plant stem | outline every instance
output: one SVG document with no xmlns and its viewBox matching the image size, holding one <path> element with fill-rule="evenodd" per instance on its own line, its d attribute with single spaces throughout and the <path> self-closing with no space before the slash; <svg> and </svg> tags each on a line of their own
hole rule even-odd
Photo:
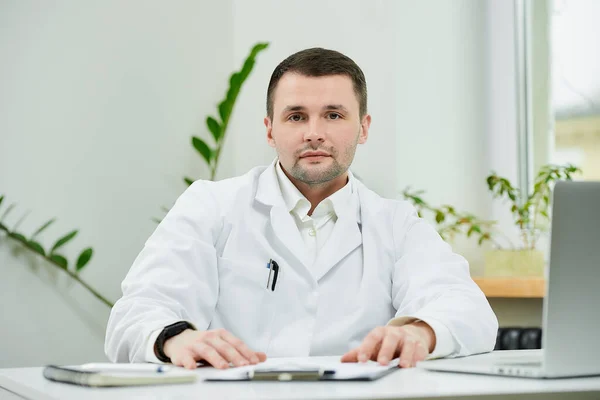
<svg viewBox="0 0 600 400">
<path fill-rule="evenodd" d="M 28 242 L 24 242 L 13 237 L 13 239 L 17 241 L 30 250 L 34 252 L 34 254 L 38 255 L 42 257 L 47 261 L 59 269 L 63 271 L 68 274 L 71 278 L 78 282 L 99 300 L 110 308 L 111 308 L 115 305 L 107 299 L 87 283 L 79 277 L 79 275 L 61 266 L 47 256 L 43 256 L 36 251 Z M 10 238 L 11 231 L 7 229 L 7 227 L 0 223 L 0 230 L 5 231 Z"/>
<path fill-rule="evenodd" d="M 498 229 L 496 229 L 495 232 L 503 237 L 507 242 L 511 248 L 511 249 L 515 250 L 515 246 L 514 244 L 506 234 L 502 231 Z M 499 246 L 499 248 L 503 248 L 505 246 Z M 498 243 L 496 242 L 495 242 L 496 244 Z"/>
<path fill-rule="evenodd" d="M 531 227 L 533 233 L 534 232 L 535 232 L 537 228 L 537 223 L 539 212 L 538 212 L 540 205 L 541 202 L 543 198 L 542 193 L 537 194 L 537 200 L 534 206 L 533 205 L 534 214 L 533 223 Z M 531 247 L 532 251 L 535 247 L 536 241 L 532 240 Z"/>
</svg>

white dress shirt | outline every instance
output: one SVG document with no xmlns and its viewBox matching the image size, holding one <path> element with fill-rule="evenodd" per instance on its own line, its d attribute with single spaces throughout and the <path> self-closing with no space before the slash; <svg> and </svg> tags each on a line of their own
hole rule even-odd
<svg viewBox="0 0 600 400">
<path fill-rule="evenodd" d="M 307 215 L 311 208 L 311 204 L 285 174 L 278 161 L 276 166 L 277 178 L 281 191 L 284 200 L 288 210 L 293 216 L 304 242 L 312 265 L 316 259 L 320 250 L 324 245 L 331 234 L 337 220 L 338 214 L 335 210 L 347 205 L 352 201 L 353 189 L 350 181 L 343 187 L 319 203 L 311 215 Z"/>
</svg>

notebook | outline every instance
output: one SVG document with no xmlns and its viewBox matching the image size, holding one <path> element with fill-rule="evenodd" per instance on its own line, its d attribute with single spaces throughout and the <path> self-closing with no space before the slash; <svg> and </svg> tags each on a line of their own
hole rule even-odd
<svg viewBox="0 0 600 400">
<path fill-rule="evenodd" d="M 399 369 L 397 358 L 384 367 L 373 361 L 364 363 L 318 362 L 308 359 L 297 359 L 284 358 L 280 359 L 269 359 L 265 362 L 255 366 L 244 367 L 218 371 L 204 380 L 208 382 L 231 381 L 349 381 L 373 381 L 383 377 Z"/>
<path fill-rule="evenodd" d="M 49 365 L 44 368 L 43 372 L 43 376 L 47 379 L 52 381 L 94 387 L 130 386 L 186 383 L 193 382 L 197 379 L 197 374 L 180 368 L 155 366 L 151 368 L 151 364 L 143 364 L 137 369 L 135 364 L 106 364 L 106 366 L 99 364 L 88 364 L 88 365 L 68 367 Z"/>
</svg>

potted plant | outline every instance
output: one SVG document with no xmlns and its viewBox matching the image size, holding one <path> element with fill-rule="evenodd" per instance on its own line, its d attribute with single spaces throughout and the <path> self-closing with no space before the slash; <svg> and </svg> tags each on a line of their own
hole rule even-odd
<svg viewBox="0 0 600 400">
<path fill-rule="evenodd" d="M 543 253 L 536 247 L 542 233 L 549 229 L 551 195 L 555 182 L 561 180 L 572 180 L 573 175 L 582 171 L 573 165 L 569 164 L 564 166 L 546 165 L 542 167 L 536 176 L 532 191 L 526 195 L 515 187 L 505 178 L 501 177 L 494 173 L 486 178 L 488 188 L 495 198 L 503 198 L 509 203 L 516 227 L 519 233 L 520 243 L 516 246 L 509 240 L 506 246 L 500 246 L 485 253 L 485 276 L 532 276 L 543 277 L 545 264 Z"/>
<path fill-rule="evenodd" d="M 536 246 L 541 234 L 548 229 L 551 191 L 557 180 L 572 180 L 572 175 L 582 170 L 572 165 L 559 166 L 547 165 L 541 168 L 535 180 L 532 192 L 524 198 L 519 190 L 512 185 L 508 180 L 493 173 L 486 179 L 487 185 L 494 198 L 506 198 L 509 202 L 516 226 L 519 232 L 520 244 L 516 245 L 505 233 L 498 229 L 495 221 L 486 221 L 472 214 L 458 211 L 452 205 L 431 206 L 422 197 L 423 191 L 411 191 L 409 187 L 403 191 L 404 198 L 412 202 L 420 216 L 429 213 L 434 218 L 438 233 L 445 240 L 451 240 L 458 234 L 464 234 L 468 237 L 475 236 L 479 245 L 489 241 L 494 248 L 485 252 L 485 276 L 544 276 L 544 255 Z"/>
</svg>

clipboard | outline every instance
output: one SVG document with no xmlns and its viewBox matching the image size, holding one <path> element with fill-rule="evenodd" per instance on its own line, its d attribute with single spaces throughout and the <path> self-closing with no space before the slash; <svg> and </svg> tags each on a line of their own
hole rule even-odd
<svg viewBox="0 0 600 400">
<path fill-rule="evenodd" d="M 205 379 L 204 382 L 246 382 L 251 381 L 274 382 L 287 382 L 298 381 L 305 382 L 326 381 L 330 382 L 341 381 L 375 381 L 400 369 L 396 363 L 389 366 L 376 368 L 365 368 L 355 364 L 357 368 L 332 368 L 331 366 L 326 368 L 308 368 L 304 367 L 296 368 L 291 368 L 284 366 L 280 367 L 262 368 L 256 368 L 241 370 L 220 371 L 220 373 Z"/>
</svg>

